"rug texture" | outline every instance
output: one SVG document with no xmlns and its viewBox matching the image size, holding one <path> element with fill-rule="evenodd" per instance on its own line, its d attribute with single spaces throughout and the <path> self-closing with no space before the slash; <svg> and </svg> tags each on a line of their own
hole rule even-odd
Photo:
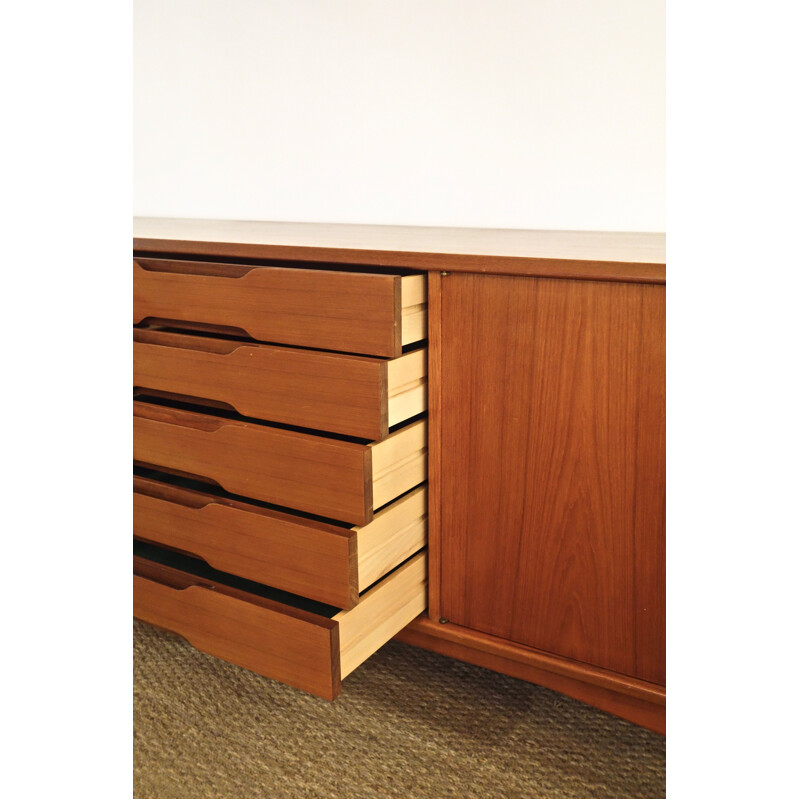
<svg viewBox="0 0 800 800">
<path fill-rule="evenodd" d="M 665 798 L 665 738 L 547 689 L 400 643 L 390 642 L 344 681 L 342 695 L 332 704 L 199 652 L 181 639 L 134 621 L 134 798 Z"/>
</svg>

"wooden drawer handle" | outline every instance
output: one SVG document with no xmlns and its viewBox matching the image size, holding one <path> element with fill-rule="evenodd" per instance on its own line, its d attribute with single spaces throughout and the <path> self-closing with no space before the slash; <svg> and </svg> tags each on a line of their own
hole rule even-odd
<svg viewBox="0 0 800 800">
<path fill-rule="evenodd" d="M 159 423 L 193 429 L 213 434 L 227 426 L 241 427 L 247 424 L 236 420 L 229 420 L 209 414 L 201 414 L 134 400 L 133 407 L 134 417 L 139 417 Z"/>
<path fill-rule="evenodd" d="M 133 341 L 137 343 L 170 348 L 176 347 L 188 350 L 192 350 L 226 356 L 244 348 L 254 348 L 251 344 L 228 340 L 167 332 L 160 330 L 139 329 L 133 328 Z"/>
<path fill-rule="evenodd" d="M 180 274 L 199 276 L 219 277 L 235 279 L 244 277 L 257 267 L 242 265 L 232 265 L 209 262 L 185 262 L 151 259 L 143 260 L 133 259 L 143 270 L 150 272 Z"/>
</svg>

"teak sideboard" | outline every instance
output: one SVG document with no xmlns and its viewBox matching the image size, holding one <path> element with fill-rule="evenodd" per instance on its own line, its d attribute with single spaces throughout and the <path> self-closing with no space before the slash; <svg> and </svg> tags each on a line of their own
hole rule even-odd
<svg viewBox="0 0 800 800">
<path fill-rule="evenodd" d="M 202 650 L 332 700 L 341 690 L 341 680 L 391 637 L 554 689 L 661 733 L 665 732 L 665 241 L 664 234 L 460 229 L 137 218 L 134 222 L 134 613 L 138 618 L 182 635 Z"/>
</svg>

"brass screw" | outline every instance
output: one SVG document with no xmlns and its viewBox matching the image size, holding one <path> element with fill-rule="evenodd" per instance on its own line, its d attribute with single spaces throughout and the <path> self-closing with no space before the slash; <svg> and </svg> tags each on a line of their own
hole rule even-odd
<svg viewBox="0 0 800 800">
<path fill-rule="evenodd" d="M 446 271 L 441 271 L 440 274 L 443 277 L 449 275 L 450 273 Z"/>
<path fill-rule="evenodd" d="M 442 624 L 446 624 L 450 621 L 446 618 L 442 617 L 439 618 L 439 623 Z"/>
</svg>

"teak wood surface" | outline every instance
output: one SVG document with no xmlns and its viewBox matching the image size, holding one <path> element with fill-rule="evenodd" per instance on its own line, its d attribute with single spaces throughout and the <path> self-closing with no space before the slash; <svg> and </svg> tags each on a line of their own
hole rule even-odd
<svg viewBox="0 0 800 800">
<path fill-rule="evenodd" d="M 399 499 L 376 514 L 370 523 L 362 527 L 346 528 L 142 477 L 134 476 L 133 531 L 137 538 L 198 556 L 215 569 L 341 608 L 351 608 L 357 604 L 361 592 L 426 544 L 426 489 L 422 487 Z"/>
<path fill-rule="evenodd" d="M 427 271 L 428 309 L 423 284 L 407 282 L 395 294 L 395 318 L 400 317 L 408 341 L 426 336 L 425 313 L 430 312 L 428 361 L 430 419 L 429 608 L 433 620 L 421 617 L 399 635 L 403 640 L 561 691 L 652 729 L 664 733 L 664 320 L 665 238 L 664 234 L 458 229 L 139 218 L 134 221 L 134 257 L 172 262 L 172 275 L 198 268 L 207 278 L 250 274 L 254 267 L 212 262 L 242 259 L 296 261 L 296 269 L 313 263 L 405 268 Z M 395 453 L 382 484 L 424 479 L 427 459 L 415 442 L 418 431 L 371 454 L 381 462 Z M 415 401 L 421 387 L 396 379 L 395 408 Z M 391 524 L 358 541 L 358 552 L 369 541 L 374 565 L 384 559 L 379 544 Z M 396 541 L 398 548 L 416 547 L 424 533 L 418 519 Z M 199 323 L 192 316 L 182 327 L 236 334 L 233 322 Z M 198 267 L 174 259 L 199 259 L 209 262 Z"/>
<path fill-rule="evenodd" d="M 440 493 L 440 615 L 458 625 L 656 684 L 665 682 L 664 643 L 664 287 L 651 285 L 452 274 L 441 280 L 441 467 L 432 477 L 431 496 Z"/>
<path fill-rule="evenodd" d="M 135 461 L 151 466 L 168 468 L 212 480 L 231 493 L 330 518 L 358 524 L 365 524 L 372 515 L 371 450 L 360 444 L 145 403 L 136 401 L 134 405 L 133 449 Z"/>
<path fill-rule="evenodd" d="M 383 266 L 407 267 L 427 271 L 455 271 L 663 283 L 665 279 L 665 235 L 661 233 L 558 231 L 400 226 L 148 218 L 134 218 L 134 251 L 236 258 L 275 259 Z"/>
<path fill-rule="evenodd" d="M 143 465 L 175 471 L 214 481 L 228 492 L 340 521 L 361 525 L 372 519 L 373 509 L 386 504 L 426 479 L 425 420 L 413 422 L 378 443 L 362 444 L 143 402 L 134 401 L 133 459 Z"/>
<path fill-rule="evenodd" d="M 355 608 L 340 612 L 332 619 L 220 584 L 206 581 L 186 572 L 134 556 L 134 617 L 182 636 L 200 650 L 327 699 L 333 700 L 341 691 L 341 680 L 425 609 L 427 554 L 422 550 L 365 593 Z"/>
<path fill-rule="evenodd" d="M 338 622 L 250 594 L 218 585 L 211 587 L 183 572 L 134 556 L 133 609 L 136 618 L 180 635 L 202 651 L 308 692 L 333 700 L 341 691 Z"/>
<path fill-rule="evenodd" d="M 134 477 L 133 514 L 133 534 L 143 540 L 165 545 L 201 558 L 216 569 L 342 608 L 353 606 L 358 600 L 356 534 L 353 530 L 195 491 L 140 477 Z"/>
<path fill-rule="evenodd" d="M 160 331 L 134 329 L 133 376 L 134 387 L 224 403 L 245 416 L 373 440 L 385 438 L 390 426 L 423 412 L 425 408 L 425 353 L 411 352 L 389 362 L 379 359 Z"/>
<path fill-rule="evenodd" d="M 133 260 L 133 324 L 149 319 L 209 324 L 239 330 L 260 341 L 388 357 L 401 356 L 403 346 L 424 336 L 424 276 L 401 277 L 393 275 L 193 262 L 139 258 Z M 409 320 L 408 330 L 404 330 L 404 310 Z"/>
</svg>

